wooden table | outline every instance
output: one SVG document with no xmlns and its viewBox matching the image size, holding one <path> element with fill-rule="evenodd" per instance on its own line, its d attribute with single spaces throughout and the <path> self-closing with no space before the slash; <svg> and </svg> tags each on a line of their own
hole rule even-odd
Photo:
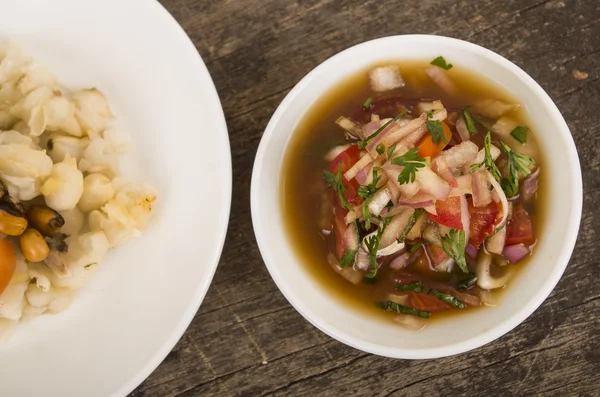
<svg viewBox="0 0 600 397">
<path fill-rule="evenodd" d="M 233 197 L 229 231 L 219 267 L 204 303 L 184 336 L 162 364 L 131 396 L 261 395 L 362 395 L 366 396 L 487 395 L 600 396 L 600 118 L 600 0 L 473 0 L 469 1 L 427 0 L 392 1 L 372 0 L 162 0 L 164 4 L 191 37 L 211 73 L 220 94 L 229 129 L 233 161 Z M 347 347 L 315 329 L 290 306 L 274 284 L 264 266 L 252 230 L 249 195 L 252 166 L 261 135 L 271 115 L 290 89 L 309 71 L 330 56 L 350 46 L 377 37 L 412 33 L 429 33 L 455 37 L 480 44 L 512 60 L 537 80 L 556 102 L 572 130 L 579 152 L 584 179 L 584 210 L 579 239 L 566 273 L 550 297 L 529 319 L 501 339 L 466 354 L 435 360 L 411 361 L 382 358 Z"/>
</svg>

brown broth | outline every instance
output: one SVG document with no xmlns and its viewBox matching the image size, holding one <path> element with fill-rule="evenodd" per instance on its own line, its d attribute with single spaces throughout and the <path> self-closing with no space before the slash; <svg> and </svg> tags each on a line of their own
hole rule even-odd
<svg viewBox="0 0 600 397">
<path fill-rule="evenodd" d="M 320 230 L 332 226 L 322 224 L 323 214 L 332 212 L 328 197 L 331 193 L 323 182 L 322 173 L 330 164 L 323 158 L 329 150 L 338 145 L 347 143 L 343 131 L 334 123 L 338 117 L 351 115 L 360 109 L 366 98 L 398 96 L 415 99 L 422 98 L 439 99 L 449 110 L 462 108 L 471 104 L 476 97 L 490 98 L 512 103 L 520 103 L 504 89 L 467 69 L 455 67 L 448 71 L 450 77 L 457 87 L 459 93 L 451 97 L 439 89 L 424 71 L 430 65 L 424 61 L 392 61 L 383 64 L 398 64 L 406 84 L 403 88 L 382 93 L 375 93 L 370 89 L 367 74 L 371 67 L 343 81 L 316 102 L 303 118 L 290 140 L 285 152 L 281 185 L 281 201 L 285 227 L 291 245 L 306 269 L 320 286 L 330 291 L 332 297 L 343 301 L 359 310 L 381 318 L 384 314 L 389 319 L 394 317 L 372 305 L 377 292 L 377 285 L 352 284 L 335 272 L 328 263 L 329 242 L 320 234 Z M 534 236 L 539 239 L 544 209 L 539 200 L 535 201 L 533 218 Z M 543 159 L 539 151 L 534 131 L 530 131 L 526 146 L 534 153 L 533 157 L 540 167 Z M 532 126 L 523 107 L 505 114 L 522 125 Z M 460 313 L 465 310 L 449 310 L 432 314 L 432 319 Z M 538 196 L 543 196 L 547 179 L 542 171 Z M 515 271 L 527 265 L 528 258 L 515 265 L 508 265 Z M 498 299 L 505 288 L 493 291 L 493 296 Z M 481 148 L 482 136 L 474 139 Z"/>
</svg>

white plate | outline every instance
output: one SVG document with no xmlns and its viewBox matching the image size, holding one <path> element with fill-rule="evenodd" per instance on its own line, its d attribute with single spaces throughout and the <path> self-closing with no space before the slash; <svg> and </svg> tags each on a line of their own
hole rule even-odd
<svg viewBox="0 0 600 397">
<path fill-rule="evenodd" d="M 20 326 L 12 340 L 0 346 L 0 396 L 122 396 L 131 391 L 157 367 L 185 331 L 203 299 L 214 274 L 225 238 L 231 198 L 231 160 L 226 125 L 219 99 L 209 74 L 192 43 L 170 15 L 157 2 L 141 0 L 104 0 L 100 1 L 56 0 L 48 1 L 20 0 L 3 3 L 0 15 L 0 38 L 15 40 L 58 75 L 60 81 L 70 88 L 95 86 L 105 93 L 118 119 L 117 125 L 127 128 L 132 134 L 134 150 L 123 170 L 127 174 L 149 181 L 159 191 L 155 217 L 142 237 L 112 251 L 91 281 L 78 295 L 72 307 L 60 315 L 44 316 Z"/>
</svg>

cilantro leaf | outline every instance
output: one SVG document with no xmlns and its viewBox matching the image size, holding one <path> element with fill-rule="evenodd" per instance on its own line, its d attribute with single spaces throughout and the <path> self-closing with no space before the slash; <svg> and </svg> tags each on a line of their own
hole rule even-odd
<svg viewBox="0 0 600 397">
<path fill-rule="evenodd" d="M 462 230 L 451 229 L 449 233 L 442 237 L 441 241 L 442 243 L 442 247 L 446 254 L 454 259 L 456 263 L 464 273 L 468 273 L 468 270 L 465 256 L 466 240 L 466 236 L 464 231 Z"/>
<path fill-rule="evenodd" d="M 476 274 L 471 273 L 464 279 L 458 283 L 457 289 L 460 290 L 466 290 L 474 286 L 477 281 L 477 278 Z"/>
<path fill-rule="evenodd" d="M 415 316 L 423 318 L 430 318 L 430 312 L 424 311 L 419 310 L 402 305 L 391 301 L 382 302 L 374 302 L 375 305 L 380 308 L 387 311 L 391 311 L 402 314 L 406 314 Z"/>
<path fill-rule="evenodd" d="M 388 148 L 387 155 L 387 157 L 390 158 L 393 154 L 395 150 L 397 145 L 395 144 Z"/>
<path fill-rule="evenodd" d="M 401 184 L 411 183 L 415 181 L 416 175 L 416 171 L 420 168 L 425 167 L 425 159 L 419 156 L 418 152 L 418 148 L 413 148 L 404 154 L 404 155 L 396 157 L 392 159 L 392 164 L 399 165 L 404 167 L 400 173 L 398 177 L 398 182 Z"/>
<path fill-rule="evenodd" d="M 517 126 L 511 131 L 510 135 L 521 144 L 525 144 L 527 140 L 527 133 L 529 129 L 525 126 Z"/>
<path fill-rule="evenodd" d="M 507 145 L 501 141 L 501 145 L 507 156 L 508 172 L 508 176 L 502 180 L 501 184 L 508 197 L 513 197 L 518 193 L 519 179 L 519 172 L 525 177 L 529 175 L 531 171 L 528 167 L 536 162 L 532 158 L 515 152 Z"/>
<path fill-rule="evenodd" d="M 439 144 L 440 140 L 444 142 L 444 143 L 448 143 L 448 139 L 444 136 L 444 129 L 442 123 L 438 120 L 432 120 L 433 111 L 429 111 L 427 114 L 426 126 L 430 133 L 433 141 L 436 145 Z"/>
<path fill-rule="evenodd" d="M 355 210 L 352 206 L 347 200 L 344 194 L 346 188 L 343 183 L 342 176 L 342 165 L 341 161 L 338 165 L 338 170 L 337 174 L 333 174 L 328 171 L 324 170 L 323 175 L 324 179 L 328 186 L 338 193 L 338 194 L 342 207 L 350 211 Z"/>
<path fill-rule="evenodd" d="M 462 111 L 463 117 L 464 118 L 467 129 L 471 135 L 477 134 L 478 130 L 473 117 L 467 109 L 468 108 L 464 108 Z"/>
<path fill-rule="evenodd" d="M 390 216 L 382 219 L 382 222 L 379 228 L 378 227 L 377 233 L 365 239 L 365 244 L 367 248 L 369 255 L 370 261 L 369 272 L 364 276 L 368 278 L 373 278 L 376 276 L 379 266 L 377 259 L 377 251 L 378 251 L 382 236 L 388 224 L 389 224 L 391 220 Z"/>
<path fill-rule="evenodd" d="M 410 291 L 428 294 L 454 307 L 459 308 L 464 308 L 467 306 L 452 295 L 430 288 L 422 283 L 423 282 L 418 281 L 413 283 L 407 284 L 396 284 L 396 290 L 403 291 Z"/>
<path fill-rule="evenodd" d="M 448 70 L 452 68 L 454 66 L 451 64 L 446 62 L 445 58 L 442 56 L 438 56 L 429 64 L 436 66 L 437 66 L 446 70 Z"/>
<path fill-rule="evenodd" d="M 496 165 L 494 160 L 491 154 L 491 133 L 488 131 L 487 135 L 486 135 L 484 143 L 485 155 L 484 160 L 480 163 L 473 164 L 470 169 L 470 173 L 474 173 L 480 168 L 485 166 L 499 183 L 501 179 L 501 175 L 499 170 Z"/>
<path fill-rule="evenodd" d="M 358 193 L 363 200 L 365 200 L 370 196 L 374 194 L 378 191 L 377 185 L 381 179 L 381 178 L 382 177 L 377 174 L 377 170 L 374 166 L 373 173 L 373 179 L 371 183 L 367 185 L 361 185 L 358 189 Z"/>
</svg>

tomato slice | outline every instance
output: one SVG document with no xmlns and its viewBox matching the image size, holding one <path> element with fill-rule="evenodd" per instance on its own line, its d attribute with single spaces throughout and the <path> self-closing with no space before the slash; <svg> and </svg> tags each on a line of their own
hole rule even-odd
<svg viewBox="0 0 600 397">
<path fill-rule="evenodd" d="M 446 142 L 442 138 L 438 143 L 434 143 L 431 134 L 427 134 L 421 141 L 418 145 L 418 153 L 422 158 L 428 157 L 432 157 L 436 156 L 441 153 L 448 143 L 452 137 L 452 133 L 449 127 L 443 122 L 441 122 L 443 128 L 443 132 Z"/>
<path fill-rule="evenodd" d="M 533 234 L 533 229 L 530 216 L 521 203 L 514 205 L 511 219 L 507 222 L 506 241 L 507 245 L 519 244 L 532 245 L 535 241 Z"/>
<path fill-rule="evenodd" d="M 435 245 L 430 244 L 426 246 L 428 247 L 427 248 L 434 267 L 438 265 L 448 259 L 449 257 L 444 250 L 440 247 L 435 246 Z"/>
<path fill-rule="evenodd" d="M 347 226 L 345 222 L 345 217 L 348 211 L 341 207 L 341 205 L 336 197 L 334 208 L 334 222 L 335 246 L 335 255 L 338 260 L 342 259 L 347 248 L 344 242 L 343 236 Z"/>
<path fill-rule="evenodd" d="M 10 282 L 14 274 L 16 267 L 16 256 L 14 246 L 8 241 L 0 237 L 0 295 L 3 292 Z"/>
<path fill-rule="evenodd" d="M 488 206 L 476 208 L 472 204 L 473 201 L 469 200 L 470 226 L 470 236 L 469 243 L 476 248 L 479 248 L 485 238 L 492 234 L 500 212 L 499 204 L 492 201 Z"/>
<path fill-rule="evenodd" d="M 409 298 L 407 304 L 407 306 L 414 308 L 414 309 L 431 312 L 446 310 L 453 308 L 450 304 L 446 303 L 435 297 L 427 294 L 414 292 L 409 294 Z"/>
<path fill-rule="evenodd" d="M 357 145 L 353 145 L 338 155 L 330 164 L 329 170 L 333 175 L 337 174 L 341 163 L 341 169 L 342 175 L 352 167 L 360 158 L 360 151 Z M 359 183 L 354 179 L 348 181 L 342 177 L 342 181 L 346 189 L 344 192 L 345 199 L 352 204 L 356 204 L 360 203 L 361 199 L 357 192 L 358 192 Z"/>
<path fill-rule="evenodd" d="M 435 205 L 437 211 L 437 215 L 427 214 L 432 221 L 451 228 L 459 230 L 463 230 L 463 227 L 461 217 L 461 204 L 460 197 L 457 196 L 448 198 L 442 201 L 438 200 Z"/>
</svg>

